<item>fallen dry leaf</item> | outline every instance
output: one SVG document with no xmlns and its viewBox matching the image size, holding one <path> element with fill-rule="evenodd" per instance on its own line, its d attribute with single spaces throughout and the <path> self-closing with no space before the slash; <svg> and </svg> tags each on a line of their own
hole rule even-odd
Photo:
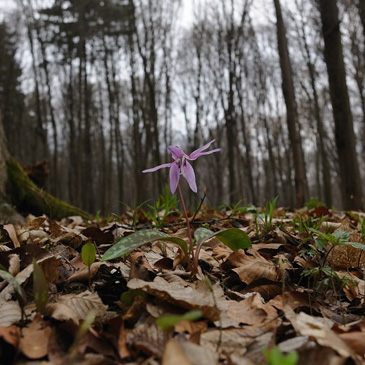
<svg viewBox="0 0 365 365">
<path fill-rule="evenodd" d="M 12 325 L 20 321 L 22 317 L 21 309 L 18 302 L 16 301 L 8 301 L 6 302 L 2 302 L 0 305 L 0 327 L 7 327 Z"/>
<path fill-rule="evenodd" d="M 76 313 L 78 320 L 84 320 L 90 311 L 93 310 L 96 312 L 96 316 L 99 317 L 103 316 L 107 311 L 107 306 L 103 304 L 100 298 L 96 292 L 92 293 L 88 290 L 84 292 L 79 294 L 69 294 L 61 296 L 58 298 L 57 302 L 66 305 Z"/>
<path fill-rule="evenodd" d="M 21 246 L 17 236 L 16 230 L 13 224 L 7 224 L 2 227 L 7 231 L 10 238 L 13 243 L 15 248 L 19 247 Z"/>
<path fill-rule="evenodd" d="M 179 342 L 173 339 L 170 339 L 166 344 L 162 359 L 162 365 L 178 364 L 181 365 L 191 365 L 193 364 L 189 361 L 179 343 Z"/>
<path fill-rule="evenodd" d="M 227 259 L 235 268 L 232 270 L 237 273 L 242 281 L 248 285 L 252 283 L 257 280 L 265 278 L 271 281 L 277 281 L 280 277 L 277 268 L 273 262 L 267 260 L 262 256 L 261 256 L 257 250 L 251 248 L 246 252 L 242 250 L 238 250 L 234 252 Z"/>
<path fill-rule="evenodd" d="M 18 347 L 20 338 L 20 331 L 18 327 L 16 326 L 9 326 L 5 327 L 0 327 L 0 338 L 2 338 L 9 344 L 15 347 L 16 348 Z"/>
<path fill-rule="evenodd" d="M 43 322 L 40 316 L 36 316 L 33 320 L 28 326 L 23 328 L 21 332 L 20 344 L 20 348 L 24 355 L 31 359 L 39 359 L 47 355 L 48 351 L 48 343 L 52 330 L 51 328 L 47 326 L 45 322 Z"/>
<path fill-rule="evenodd" d="M 148 282 L 138 279 L 133 279 L 128 282 L 128 289 L 138 289 L 142 290 L 164 302 L 168 302 L 178 306 L 189 310 L 196 309 L 200 309 L 205 317 L 213 321 L 219 319 L 219 311 L 214 302 L 211 291 L 206 282 L 202 281 L 199 282 L 192 287 L 176 282 L 169 282 L 157 275 L 153 282 Z M 215 296 L 216 294 L 216 301 L 223 297 L 223 292 L 219 286 L 214 286 Z"/>
<path fill-rule="evenodd" d="M 246 299 L 239 302 L 233 301 L 230 302 L 227 309 L 227 316 L 239 323 L 251 325 L 262 326 L 269 322 L 274 321 L 278 316 L 277 311 L 269 304 L 264 304 L 261 296 L 257 292 Z"/>
<path fill-rule="evenodd" d="M 339 337 L 351 348 L 358 354 L 363 358 L 365 359 L 365 332 L 353 331 L 355 332 L 350 332 L 339 334 Z"/>
<path fill-rule="evenodd" d="M 285 316 L 291 323 L 297 333 L 303 336 L 307 336 L 311 338 L 321 345 L 332 349 L 345 358 L 350 357 L 355 358 L 355 352 L 336 334 L 327 326 L 321 321 L 317 318 L 309 315 L 303 312 L 296 314 L 290 307 L 286 306 L 284 309 Z"/>
<path fill-rule="evenodd" d="M 46 306 L 45 311 L 45 315 L 46 315 L 60 321 L 64 321 L 71 320 L 76 324 L 78 324 L 80 319 L 77 314 L 71 307 L 71 306 L 58 302 L 54 303 L 48 303 Z"/>
</svg>

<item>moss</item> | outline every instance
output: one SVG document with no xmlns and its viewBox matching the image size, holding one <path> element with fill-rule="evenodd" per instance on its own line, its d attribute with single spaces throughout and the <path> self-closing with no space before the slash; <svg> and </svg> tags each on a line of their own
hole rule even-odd
<svg viewBox="0 0 365 365">
<path fill-rule="evenodd" d="M 45 214 L 51 218 L 60 219 L 69 216 L 78 215 L 85 219 L 90 219 L 90 215 L 86 212 L 76 207 L 56 198 L 38 187 L 30 180 L 18 162 L 12 159 L 7 163 L 8 181 L 7 190 L 12 204 L 22 213 L 31 213 L 35 215 L 40 215 Z"/>
</svg>

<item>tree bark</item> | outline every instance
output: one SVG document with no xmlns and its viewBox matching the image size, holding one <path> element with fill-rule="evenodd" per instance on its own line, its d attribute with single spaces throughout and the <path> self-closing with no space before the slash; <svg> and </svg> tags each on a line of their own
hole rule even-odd
<svg viewBox="0 0 365 365">
<path fill-rule="evenodd" d="M 274 0 L 277 20 L 277 37 L 281 71 L 282 73 L 282 86 L 287 112 L 287 123 L 295 173 L 295 184 L 296 204 L 297 208 L 303 206 L 309 195 L 302 144 L 300 134 L 298 128 L 298 120 L 296 107 L 296 101 L 292 73 L 291 63 L 288 50 L 285 28 L 282 16 L 281 8 L 279 0 Z"/>
<path fill-rule="evenodd" d="M 37 215 L 45 214 L 54 219 L 60 219 L 67 216 L 78 215 L 85 219 L 89 219 L 90 215 L 78 208 L 64 202 L 54 197 L 36 186 L 28 177 L 18 162 L 11 157 L 7 145 L 1 119 L 0 120 L 0 211 L 3 211 L 2 206 L 7 203 L 14 205 L 19 212 L 26 213 L 31 213 Z M 0 215 L 0 220 L 5 220 L 8 218 Z"/>
<path fill-rule="evenodd" d="M 339 16 L 336 0 L 317 0 L 321 14 L 322 30 L 324 41 L 324 55 L 327 69 L 330 91 L 330 95 L 335 126 L 335 138 L 338 156 L 340 170 L 341 190 L 344 209 L 361 209 L 363 206 L 363 198 L 359 168 L 356 153 L 356 141 L 353 126 L 353 120 L 346 81 L 346 74 L 341 40 Z"/>
</svg>

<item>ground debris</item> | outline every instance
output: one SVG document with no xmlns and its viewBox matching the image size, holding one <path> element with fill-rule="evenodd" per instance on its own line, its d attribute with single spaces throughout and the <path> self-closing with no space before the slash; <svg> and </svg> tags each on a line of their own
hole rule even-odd
<svg viewBox="0 0 365 365">
<path fill-rule="evenodd" d="M 46 217 L 29 216 L 23 225 L 0 225 L 1 238 L 0 263 L 0 363 L 10 364 L 39 362 L 59 364 L 77 363 L 82 364 L 158 363 L 167 364 L 249 364 L 265 363 L 264 350 L 276 346 L 283 353 L 297 351 L 300 365 L 321 359 L 323 364 L 344 363 L 350 359 L 355 364 L 364 363 L 365 347 L 365 252 L 361 247 L 365 238 L 356 214 L 336 212 L 323 208 L 291 212 L 281 208 L 274 211 L 269 224 L 259 220 L 266 212 L 220 212 L 202 207 L 191 224 L 194 229 L 208 225 L 213 232 L 236 227 L 247 233 L 253 247 L 234 251 L 216 238 L 208 240 L 202 245 L 197 273 L 191 274 L 189 259 L 175 243 L 157 240 L 138 247 L 123 257 L 102 262 L 102 256 L 106 250 L 141 228 L 159 231 L 187 242 L 187 232 L 182 215 L 177 210 L 156 228 L 142 212 L 141 221 L 132 221 L 134 214 L 129 211 L 118 220 L 86 222 L 81 217 L 71 217 L 58 222 Z M 48 284 L 48 294 L 34 291 L 33 262 L 38 263 Z M 159 319 L 169 314 L 175 321 L 191 311 L 202 311 L 197 321 L 177 320 L 167 330 L 159 325 Z M 81 253 L 82 246 L 91 241 L 96 249 L 96 262 L 86 265 Z M 37 312 L 37 303 L 43 296 L 47 302 L 43 313 Z"/>
</svg>

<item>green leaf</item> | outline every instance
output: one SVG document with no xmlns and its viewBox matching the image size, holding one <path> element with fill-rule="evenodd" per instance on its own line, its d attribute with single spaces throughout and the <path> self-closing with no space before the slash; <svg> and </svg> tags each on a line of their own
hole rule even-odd
<svg viewBox="0 0 365 365">
<path fill-rule="evenodd" d="M 130 306 L 132 305 L 136 297 L 139 296 L 145 297 L 146 295 L 146 293 L 141 290 L 137 289 L 135 290 L 131 290 L 123 292 L 120 297 L 121 303 L 122 301 L 125 305 Z"/>
<path fill-rule="evenodd" d="M 38 312 L 42 314 L 44 313 L 45 308 L 48 298 L 48 282 L 39 264 L 34 260 L 33 261 L 33 289 L 34 299 Z"/>
<path fill-rule="evenodd" d="M 92 242 L 88 242 L 82 247 L 81 254 L 82 262 L 89 267 L 95 262 L 96 254 L 96 250 L 95 246 Z"/>
<path fill-rule="evenodd" d="M 156 320 L 157 325 L 164 331 L 167 332 L 172 329 L 175 325 L 183 321 L 195 321 L 201 318 L 202 316 L 202 311 L 198 310 L 193 310 L 195 311 L 190 311 L 186 313 L 183 315 L 177 315 L 167 314 L 162 316 Z"/>
<path fill-rule="evenodd" d="M 365 250 L 365 245 L 357 242 L 347 242 L 344 244 L 347 244 L 353 246 L 353 247 Z"/>
<path fill-rule="evenodd" d="M 216 237 L 223 243 L 227 246 L 233 250 L 244 249 L 251 247 L 252 245 L 251 241 L 248 235 L 240 229 L 234 228 L 229 229 L 217 232 L 213 232 L 208 229 L 204 228 L 198 228 L 195 232 L 194 237 L 198 245 L 200 245 L 204 242 L 211 238 Z"/>
<path fill-rule="evenodd" d="M 264 354 L 266 358 L 269 365 L 296 365 L 299 359 L 298 353 L 295 351 L 293 351 L 287 354 L 282 353 L 278 347 L 274 347 L 271 349 L 264 349 Z"/>
<path fill-rule="evenodd" d="M 23 305 L 27 302 L 26 295 L 24 290 L 14 276 L 3 270 L 0 270 L 0 277 L 5 280 L 15 288 L 18 298 L 21 303 L 21 305 Z"/>
<path fill-rule="evenodd" d="M 181 247 L 185 254 L 188 252 L 188 246 L 184 240 L 176 237 L 173 237 L 161 232 L 152 230 L 143 230 L 135 233 L 126 237 L 121 238 L 118 242 L 104 253 L 102 260 L 103 261 L 114 259 L 124 255 L 128 254 L 135 249 L 145 244 L 158 240 L 163 241 L 167 241 L 175 243 Z"/>
</svg>

